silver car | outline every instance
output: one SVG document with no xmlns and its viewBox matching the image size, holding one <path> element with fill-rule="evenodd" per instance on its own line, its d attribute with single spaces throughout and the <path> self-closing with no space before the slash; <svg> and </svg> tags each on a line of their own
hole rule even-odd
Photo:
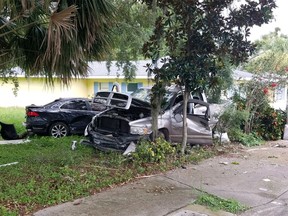
<svg viewBox="0 0 288 216">
<path fill-rule="evenodd" d="M 86 127 L 85 134 L 87 138 L 86 142 L 98 149 L 105 150 L 112 150 L 125 151 L 131 142 L 137 143 L 140 138 L 150 138 L 152 133 L 151 116 L 151 107 L 149 101 L 149 89 L 142 88 L 135 93 L 129 95 L 113 92 L 98 92 L 94 98 L 94 102 L 104 103 L 111 108 L 94 116 L 90 124 Z M 183 105 L 183 97 L 181 89 L 174 87 L 167 88 L 167 92 L 164 98 L 164 102 L 162 105 L 162 110 L 158 117 L 158 125 L 159 131 L 164 137 L 167 140 L 174 143 L 179 143 L 182 139 L 183 123 L 182 119 Z M 209 104 L 205 102 L 206 98 L 204 94 L 192 95 L 188 102 L 187 118 L 188 132 L 188 138 L 187 142 L 191 144 L 212 144 L 212 131 L 209 125 Z"/>
</svg>

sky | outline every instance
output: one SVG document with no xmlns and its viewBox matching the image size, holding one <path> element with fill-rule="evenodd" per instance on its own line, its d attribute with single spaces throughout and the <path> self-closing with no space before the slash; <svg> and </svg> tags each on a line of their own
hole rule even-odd
<svg viewBox="0 0 288 216">
<path fill-rule="evenodd" d="M 260 37 L 271 32 L 273 32 L 276 27 L 278 27 L 281 29 L 281 33 L 287 35 L 288 35 L 288 10 L 287 12 L 288 6 L 288 0 L 276 0 L 276 2 L 277 8 L 273 10 L 274 17 L 275 19 L 268 24 L 265 24 L 260 27 L 256 26 L 251 29 L 251 35 L 250 37 L 251 41 L 254 41 L 262 38 Z"/>
</svg>

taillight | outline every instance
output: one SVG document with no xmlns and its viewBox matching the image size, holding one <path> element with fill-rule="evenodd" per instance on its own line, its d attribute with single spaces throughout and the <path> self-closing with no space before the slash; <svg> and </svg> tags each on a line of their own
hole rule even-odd
<svg viewBox="0 0 288 216">
<path fill-rule="evenodd" d="M 38 117 L 39 115 L 37 112 L 29 111 L 27 113 L 28 118 L 29 117 Z"/>
</svg>

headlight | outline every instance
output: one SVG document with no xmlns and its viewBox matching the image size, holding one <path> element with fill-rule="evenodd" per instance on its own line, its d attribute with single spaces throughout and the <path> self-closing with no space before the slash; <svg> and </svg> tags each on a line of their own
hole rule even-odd
<svg viewBox="0 0 288 216">
<path fill-rule="evenodd" d="M 152 133 L 152 130 L 150 128 L 146 127 L 134 127 L 136 126 L 132 127 L 134 126 L 130 127 L 130 132 L 131 134 L 144 135 Z"/>
</svg>

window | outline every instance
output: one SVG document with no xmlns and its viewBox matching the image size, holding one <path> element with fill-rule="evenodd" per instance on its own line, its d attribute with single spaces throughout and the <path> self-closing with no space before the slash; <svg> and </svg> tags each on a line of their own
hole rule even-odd
<svg viewBox="0 0 288 216">
<path fill-rule="evenodd" d="M 102 82 L 104 83 L 99 83 L 99 91 L 109 91 L 109 83 L 107 82 Z"/>
<path fill-rule="evenodd" d="M 66 103 L 61 106 L 61 109 L 79 110 L 87 110 L 86 102 L 84 101 L 70 101 Z"/>
<path fill-rule="evenodd" d="M 138 83 L 128 83 L 127 86 L 127 92 L 133 92 L 138 89 Z"/>
<path fill-rule="evenodd" d="M 275 91 L 275 100 L 277 101 L 286 99 L 285 98 L 285 88 L 282 87 L 280 86 L 276 88 Z"/>
</svg>

